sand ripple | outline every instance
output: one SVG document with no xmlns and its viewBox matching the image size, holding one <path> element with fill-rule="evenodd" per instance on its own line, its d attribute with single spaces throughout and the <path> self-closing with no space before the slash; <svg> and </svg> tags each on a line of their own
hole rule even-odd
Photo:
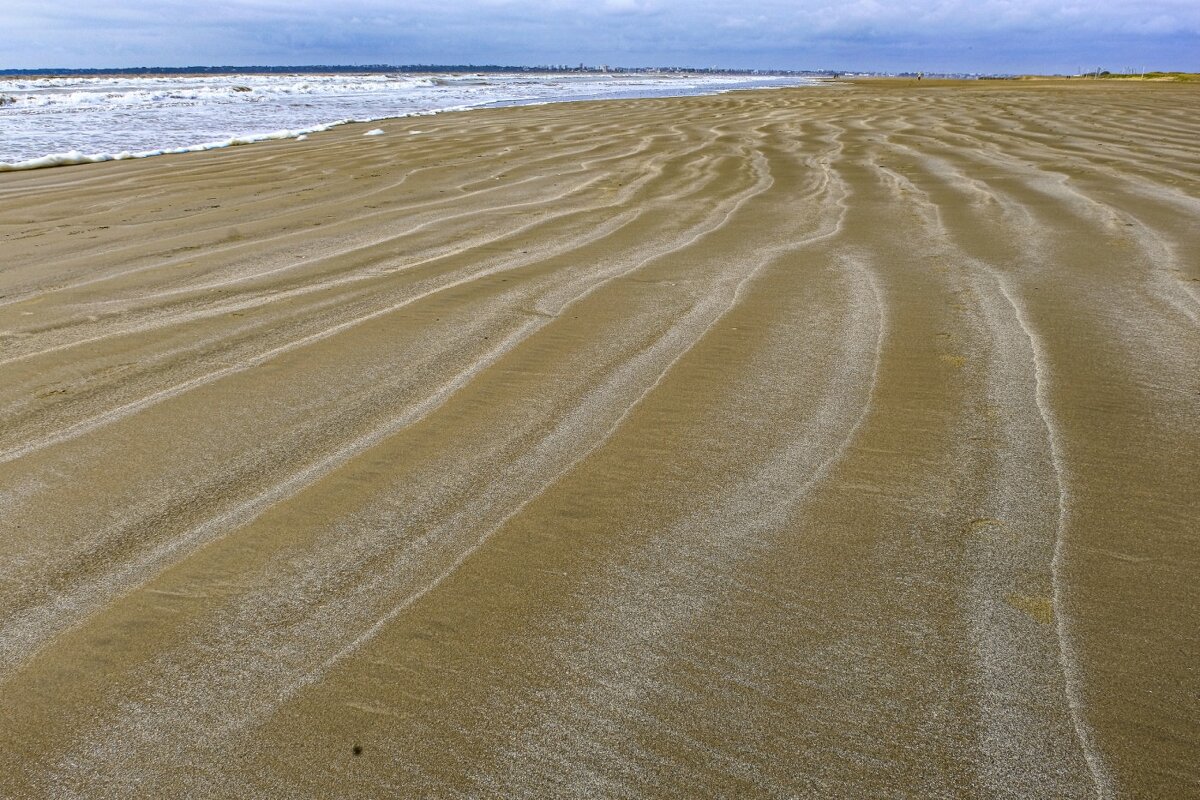
<svg viewBox="0 0 1200 800">
<path fill-rule="evenodd" d="M 1200 92 L 1186 87 L 903 83 L 480 111 L 423 120 L 422 135 L 363 138 L 353 125 L 298 142 L 3 176 L 0 196 L 0 795 L 29 797 L 222 796 L 1181 796 L 1196 789 L 1200 710 L 1196 521 L 1200 516 Z"/>
</svg>

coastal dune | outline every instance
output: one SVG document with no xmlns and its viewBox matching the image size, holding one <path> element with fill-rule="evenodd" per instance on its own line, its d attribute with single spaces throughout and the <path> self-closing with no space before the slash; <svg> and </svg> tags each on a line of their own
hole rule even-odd
<svg viewBox="0 0 1200 800">
<path fill-rule="evenodd" d="M 1200 596 L 1200 89 L 1168 85 L 880 81 L 718 95 L 493 109 L 345 126 L 299 141 L 0 175 L 0 795 L 16 797 L 506 796 L 510 797 L 913 796 L 1179 797 L 1200 795 Z"/>
</svg>

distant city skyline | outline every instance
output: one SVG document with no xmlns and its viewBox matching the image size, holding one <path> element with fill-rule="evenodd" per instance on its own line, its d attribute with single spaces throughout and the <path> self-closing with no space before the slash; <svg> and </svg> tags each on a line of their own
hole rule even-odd
<svg viewBox="0 0 1200 800">
<path fill-rule="evenodd" d="M 386 2 L 379 0 L 218 0 L 206 4 L 161 0 L 149 7 L 139 0 L 86 1 L 75 4 L 7 0 L 0 51 L 0 69 L 266 64 L 460 64 L 682 66 L 750 69 L 818 69 L 950 72 L 1077 72 L 1083 70 L 1200 69 L 1200 4 L 1191 0 L 1149 0 L 1141 3 L 990 0 L 916 2 L 765 0 L 676 2 L 672 0 L 547 0 L 538 3 L 509 0 Z"/>
</svg>

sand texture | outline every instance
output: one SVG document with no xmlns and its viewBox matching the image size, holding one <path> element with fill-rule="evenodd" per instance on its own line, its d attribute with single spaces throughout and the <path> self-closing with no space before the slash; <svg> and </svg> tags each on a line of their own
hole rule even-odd
<svg viewBox="0 0 1200 800">
<path fill-rule="evenodd" d="M 949 84 L 897 82 L 480 111 L 345 127 L 301 141 L 0 176 L 0 796 L 16 798 L 191 797 L 1200 797 L 1200 88 L 1167 85 Z"/>
</svg>

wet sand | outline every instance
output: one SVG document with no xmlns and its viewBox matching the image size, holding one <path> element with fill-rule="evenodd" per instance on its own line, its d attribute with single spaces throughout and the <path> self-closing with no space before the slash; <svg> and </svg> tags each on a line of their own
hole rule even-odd
<svg viewBox="0 0 1200 800">
<path fill-rule="evenodd" d="M 8 797 L 193 797 L 1200 796 L 1200 89 L 1171 85 L 892 83 L 489 110 L 375 124 L 240 149 L 0 175 L 0 795 Z"/>
</svg>

